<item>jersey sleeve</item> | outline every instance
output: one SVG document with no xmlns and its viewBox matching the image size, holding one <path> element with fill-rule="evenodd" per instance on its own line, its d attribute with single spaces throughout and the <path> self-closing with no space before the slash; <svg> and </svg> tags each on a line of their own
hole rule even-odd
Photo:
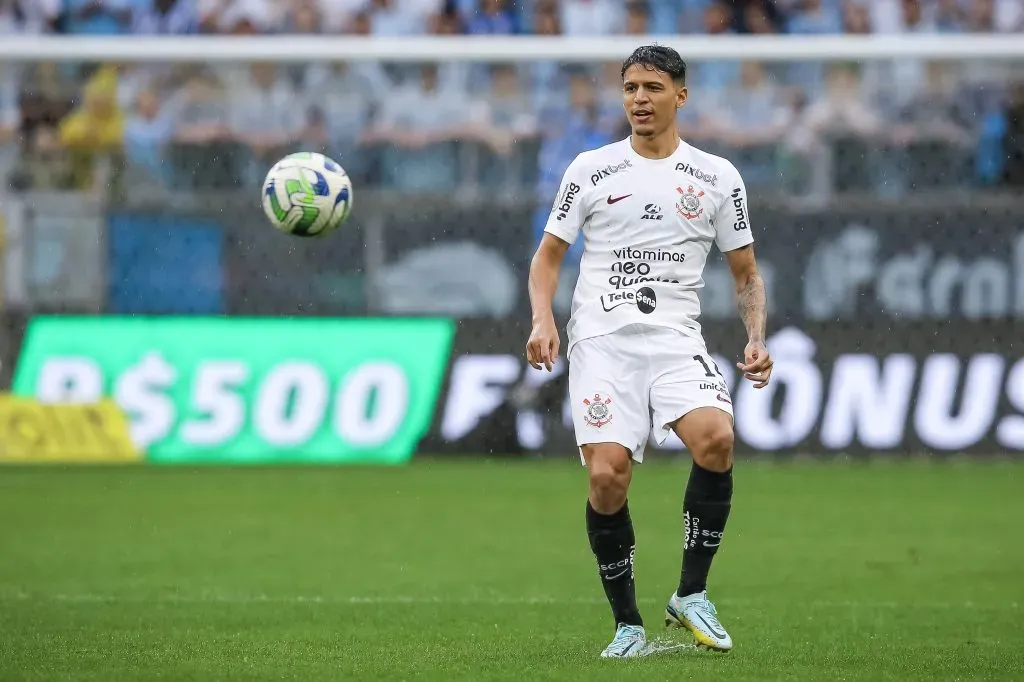
<svg viewBox="0 0 1024 682">
<path fill-rule="evenodd" d="M 725 183 L 722 204 L 719 206 L 715 221 L 716 237 L 716 244 L 723 253 L 740 248 L 753 243 L 746 189 L 741 176 L 735 167 L 730 166 L 729 172 L 724 175 Z"/>
<path fill-rule="evenodd" d="M 544 231 L 557 237 L 571 245 L 575 242 L 587 217 L 586 211 L 583 205 L 583 186 L 580 157 L 578 155 L 564 173 L 558 193 L 555 198 L 545 226 Z"/>
</svg>

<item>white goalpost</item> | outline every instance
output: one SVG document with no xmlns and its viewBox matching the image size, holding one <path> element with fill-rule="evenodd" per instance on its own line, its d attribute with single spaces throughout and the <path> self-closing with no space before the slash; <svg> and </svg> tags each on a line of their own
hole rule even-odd
<svg viewBox="0 0 1024 682">
<path fill-rule="evenodd" d="M 5 37 L 0 42 L 0 62 L 222 62 L 246 62 L 262 60 L 284 63 L 349 61 L 416 62 L 428 61 L 519 62 L 546 60 L 581 63 L 619 60 L 641 44 L 654 42 L 676 48 L 688 60 L 696 63 L 716 60 L 799 61 L 872 61 L 905 59 L 1021 61 L 1024 57 L 1024 34 L 968 35 L 915 35 L 891 34 L 864 36 L 740 36 L 718 37 L 681 35 L 634 37 L 424 37 L 278 36 L 256 37 L 205 36 L 162 37 L 130 36 L 108 37 Z"/>
</svg>

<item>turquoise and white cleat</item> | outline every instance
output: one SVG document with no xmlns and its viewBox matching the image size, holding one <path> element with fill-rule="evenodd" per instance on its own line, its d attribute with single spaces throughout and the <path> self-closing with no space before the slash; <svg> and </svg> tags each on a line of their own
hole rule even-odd
<svg viewBox="0 0 1024 682">
<path fill-rule="evenodd" d="M 706 590 L 681 598 L 673 593 L 666 608 L 665 624 L 669 627 L 684 628 L 691 631 L 698 645 L 718 651 L 725 652 L 732 649 L 733 641 L 718 619 L 716 607 L 708 599 Z"/>
<path fill-rule="evenodd" d="M 614 637 L 612 641 L 601 654 L 601 658 L 624 658 L 641 656 L 646 646 L 646 634 L 643 627 L 634 625 L 619 624 Z"/>
</svg>

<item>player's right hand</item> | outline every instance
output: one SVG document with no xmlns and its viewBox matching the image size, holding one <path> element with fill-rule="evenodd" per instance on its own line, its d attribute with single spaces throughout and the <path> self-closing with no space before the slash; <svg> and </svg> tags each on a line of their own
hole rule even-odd
<svg viewBox="0 0 1024 682">
<path fill-rule="evenodd" d="M 550 372 L 558 355 L 560 343 L 559 335 L 553 317 L 545 321 L 535 324 L 533 328 L 526 347 L 526 356 L 529 363 L 534 369 L 541 369 L 541 365 Z"/>
</svg>

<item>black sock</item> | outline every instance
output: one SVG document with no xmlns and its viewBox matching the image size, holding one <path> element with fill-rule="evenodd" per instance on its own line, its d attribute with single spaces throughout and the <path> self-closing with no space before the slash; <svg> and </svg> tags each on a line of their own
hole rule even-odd
<svg viewBox="0 0 1024 682">
<path fill-rule="evenodd" d="M 730 512 L 733 486 L 732 470 L 723 473 L 713 472 L 703 468 L 694 462 L 684 497 L 684 545 L 682 570 L 677 596 L 682 597 L 706 590 L 707 579 L 713 558 L 723 538 L 725 526 Z"/>
<path fill-rule="evenodd" d="M 627 503 L 618 511 L 610 515 L 602 514 L 593 509 L 588 499 L 586 514 L 587 532 L 591 548 L 597 561 L 605 592 L 612 609 L 616 624 L 643 625 L 636 602 L 633 563 L 635 548 L 635 538 Z"/>
</svg>

